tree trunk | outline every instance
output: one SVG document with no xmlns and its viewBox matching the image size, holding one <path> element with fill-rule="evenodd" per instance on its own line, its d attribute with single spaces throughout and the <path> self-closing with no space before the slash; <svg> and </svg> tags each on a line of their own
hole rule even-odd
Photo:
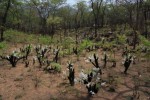
<svg viewBox="0 0 150 100">
<path fill-rule="evenodd" d="M 137 42 L 138 38 L 137 40 L 138 36 L 137 38 L 137 33 L 134 29 L 134 34 L 133 47 L 134 51 L 135 50 Z"/>
<path fill-rule="evenodd" d="M 52 37 L 53 37 L 55 33 L 55 29 L 54 24 L 51 24 L 51 33 Z"/>
<path fill-rule="evenodd" d="M 129 18 L 130 22 L 128 23 L 130 23 L 130 27 L 133 27 L 133 23 L 132 16 L 132 11 L 129 11 L 129 16 L 130 20 Z"/>
<path fill-rule="evenodd" d="M 2 19 L 2 29 L 1 27 L 0 32 L 1 36 L 0 34 L 1 38 L 0 36 L 0 41 L 3 41 L 4 40 L 3 33 L 4 35 L 4 30 L 5 26 L 8 13 L 10 7 L 11 1 L 12 0 L 8 0 L 8 1 L 4 15 Z"/>
<path fill-rule="evenodd" d="M 147 11 L 146 10 L 142 13 L 144 13 L 144 20 L 145 26 L 144 24 L 145 28 L 145 34 L 144 34 L 146 38 L 148 37 L 148 33 L 147 22 Z"/>
<path fill-rule="evenodd" d="M 136 22 L 135 29 L 138 30 L 138 29 L 139 25 L 138 27 L 139 23 L 139 11 L 140 13 L 139 8 L 139 1 L 137 0 L 136 5 Z"/>
</svg>

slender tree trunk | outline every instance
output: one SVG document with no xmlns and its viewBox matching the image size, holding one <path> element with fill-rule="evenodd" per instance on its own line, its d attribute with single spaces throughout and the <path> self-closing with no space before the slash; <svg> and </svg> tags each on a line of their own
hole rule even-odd
<svg viewBox="0 0 150 100">
<path fill-rule="evenodd" d="M 138 39 L 137 34 L 137 33 L 134 29 L 134 34 L 133 47 L 134 51 L 136 49 L 137 41 L 137 37 Z"/>
<path fill-rule="evenodd" d="M 98 28 L 97 22 L 97 18 L 95 18 L 95 26 L 94 24 L 95 32 L 95 37 L 97 37 L 97 26 Z"/>
<path fill-rule="evenodd" d="M 133 27 L 133 23 L 132 16 L 132 11 L 129 11 L 129 16 L 130 20 L 129 18 L 130 22 L 128 23 L 130 23 L 130 27 Z"/>
<path fill-rule="evenodd" d="M 139 1 L 137 0 L 136 5 L 136 22 L 135 29 L 138 30 L 139 24 Z"/>
<path fill-rule="evenodd" d="M 2 19 L 2 29 L 1 27 L 0 32 L 1 36 L 0 34 L 1 38 L 0 36 L 0 41 L 3 41 L 4 40 L 3 33 L 4 35 L 4 30 L 5 26 L 8 13 L 10 7 L 11 1 L 12 0 L 8 0 L 8 1 L 4 15 Z"/>
<path fill-rule="evenodd" d="M 144 13 L 144 20 L 145 26 L 144 24 L 145 28 L 145 36 L 147 39 L 148 34 L 147 21 L 147 11 L 146 10 L 142 13 Z"/>
<path fill-rule="evenodd" d="M 53 23 L 51 26 L 51 32 L 52 38 L 54 36 L 55 32 L 55 27 Z"/>
</svg>

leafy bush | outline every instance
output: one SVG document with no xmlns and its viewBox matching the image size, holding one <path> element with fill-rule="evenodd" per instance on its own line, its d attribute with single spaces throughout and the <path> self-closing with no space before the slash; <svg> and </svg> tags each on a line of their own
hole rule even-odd
<svg viewBox="0 0 150 100">
<path fill-rule="evenodd" d="M 128 29 L 124 31 L 125 35 L 130 35 L 134 32 L 133 31 L 132 29 Z"/>
<path fill-rule="evenodd" d="M 126 41 L 127 37 L 124 35 L 117 35 L 117 40 L 115 41 L 119 44 L 121 44 L 121 45 L 126 43 Z"/>
<path fill-rule="evenodd" d="M 16 30 L 7 30 L 6 32 L 5 30 L 5 34 L 4 37 L 6 41 L 14 43 L 29 43 L 27 44 L 32 43 L 37 43 L 37 42 L 41 44 L 51 44 L 53 42 L 50 36 L 43 36 L 31 34 L 27 34 L 22 32 L 20 32 Z"/>
<path fill-rule="evenodd" d="M 5 49 L 7 46 L 6 42 L 0 42 L 0 49 Z"/>
<path fill-rule="evenodd" d="M 61 65 L 57 63 L 52 62 L 51 65 L 52 68 L 57 72 L 61 72 Z"/>
<path fill-rule="evenodd" d="M 6 37 L 4 37 L 6 41 L 16 43 L 22 43 L 26 40 L 24 39 L 27 39 L 27 37 L 25 33 L 14 30 L 7 30 L 6 32 L 5 30 L 5 35 L 4 36 Z"/>
<path fill-rule="evenodd" d="M 62 45 L 64 49 L 68 49 L 73 45 L 70 45 L 76 42 L 71 38 L 69 37 L 65 38 L 64 41 L 60 44 Z"/>
<path fill-rule="evenodd" d="M 93 42 L 87 39 L 86 39 L 84 40 L 83 40 L 79 47 L 79 51 L 81 52 L 81 51 L 90 46 L 93 46 L 95 44 Z"/>
<path fill-rule="evenodd" d="M 17 62 L 25 57 L 22 55 L 21 54 L 21 53 L 17 51 L 13 51 L 10 55 L 5 56 L 1 56 L 0 54 L 0 58 L 4 59 L 8 61 L 9 61 L 12 66 L 12 67 L 16 67 Z"/>
<path fill-rule="evenodd" d="M 101 44 L 104 50 L 105 52 L 105 50 L 109 50 L 113 47 L 117 47 L 116 41 L 111 41 L 113 42 L 106 42 L 103 44 Z"/>
<path fill-rule="evenodd" d="M 38 40 L 39 43 L 42 44 L 46 44 L 44 45 L 48 44 L 51 44 L 53 42 L 51 37 L 45 36 L 40 36 Z"/>
<path fill-rule="evenodd" d="M 44 63 L 44 61 L 48 52 L 49 52 L 49 48 L 46 46 L 39 45 L 35 47 L 36 55 L 37 58 L 40 66 L 42 66 Z"/>
<path fill-rule="evenodd" d="M 150 48 L 150 41 L 143 36 L 140 35 L 139 37 L 142 44 L 147 47 Z"/>
<path fill-rule="evenodd" d="M 20 48 L 20 52 L 24 55 L 26 60 L 27 60 L 30 53 L 31 53 L 32 47 L 30 43 L 29 45 L 27 45 L 22 48 Z"/>
</svg>

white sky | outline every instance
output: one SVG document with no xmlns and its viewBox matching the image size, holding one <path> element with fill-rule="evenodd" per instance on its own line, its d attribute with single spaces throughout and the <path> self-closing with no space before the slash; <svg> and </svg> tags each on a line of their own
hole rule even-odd
<svg viewBox="0 0 150 100">
<path fill-rule="evenodd" d="M 89 1 L 87 0 L 67 0 L 67 3 L 71 4 L 72 5 L 73 5 L 79 1 Z"/>
</svg>

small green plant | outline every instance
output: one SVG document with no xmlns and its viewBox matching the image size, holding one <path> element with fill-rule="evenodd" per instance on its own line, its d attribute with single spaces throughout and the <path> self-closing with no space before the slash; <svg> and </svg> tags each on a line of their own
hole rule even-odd
<svg viewBox="0 0 150 100">
<path fill-rule="evenodd" d="M 50 63 L 52 70 L 53 68 L 55 72 L 59 72 L 60 74 L 61 70 L 61 65 L 57 63 L 52 62 L 51 65 Z"/>
<path fill-rule="evenodd" d="M 28 45 L 22 48 L 20 48 L 21 53 L 25 56 L 25 60 L 27 60 L 29 55 L 31 52 L 32 47 L 31 44 Z"/>
<path fill-rule="evenodd" d="M 5 49 L 7 45 L 6 42 L 0 42 L 0 49 Z"/>
<path fill-rule="evenodd" d="M 114 47 L 117 47 L 116 42 L 117 41 L 113 41 L 111 42 L 106 42 L 103 44 L 101 44 L 104 51 L 106 51 L 110 50 Z"/>
<path fill-rule="evenodd" d="M 49 61 L 47 58 L 46 62 L 47 64 L 44 68 L 45 71 L 51 73 L 52 72 L 56 72 L 60 73 L 61 71 L 61 65 L 55 62 Z"/>
<path fill-rule="evenodd" d="M 26 34 L 22 32 L 20 32 L 16 30 L 8 30 L 6 31 L 5 32 L 5 37 L 4 37 L 6 41 L 16 43 L 21 43 L 25 42 L 25 41 L 27 38 L 27 34 Z"/>
<path fill-rule="evenodd" d="M 45 36 L 41 36 L 38 38 L 38 42 L 41 44 L 47 45 L 52 43 L 53 41 L 51 37 Z"/>
<path fill-rule="evenodd" d="M 149 48 L 150 48 L 150 41 L 143 36 L 140 35 L 139 38 L 140 36 L 140 40 L 143 45 Z"/>
<path fill-rule="evenodd" d="M 83 40 L 81 44 L 79 46 L 79 52 L 80 52 L 87 48 L 88 47 L 90 47 L 94 45 L 95 44 L 91 41 L 87 39 L 86 39 L 84 40 Z"/>
<path fill-rule="evenodd" d="M 76 42 L 72 39 L 73 38 L 68 37 L 66 38 L 65 38 L 63 42 L 61 44 L 63 47 L 63 49 L 67 49 L 71 48 L 72 44 Z"/>
<path fill-rule="evenodd" d="M 128 30 L 124 30 L 125 35 L 131 35 L 133 31 L 132 29 L 126 29 Z"/>
<path fill-rule="evenodd" d="M 21 53 L 17 51 L 13 51 L 13 53 L 7 56 L 0 56 L 1 58 L 9 61 L 12 66 L 12 67 L 16 67 L 17 62 L 25 57 L 22 55 L 21 54 Z"/>
<path fill-rule="evenodd" d="M 127 37 L 124 35 L 117 35 L 117 41 L 116 39 L 117 44 L 123 45 L 127 43 L 126 42 Z"/>
<path fill-rule="evenodd" d="M 42 66 L 47 54 L 50 50 L 47 46 L 45 46 L 39 45 L 35 47 L 36 55 L 40 66 Z"/>
</svg>

